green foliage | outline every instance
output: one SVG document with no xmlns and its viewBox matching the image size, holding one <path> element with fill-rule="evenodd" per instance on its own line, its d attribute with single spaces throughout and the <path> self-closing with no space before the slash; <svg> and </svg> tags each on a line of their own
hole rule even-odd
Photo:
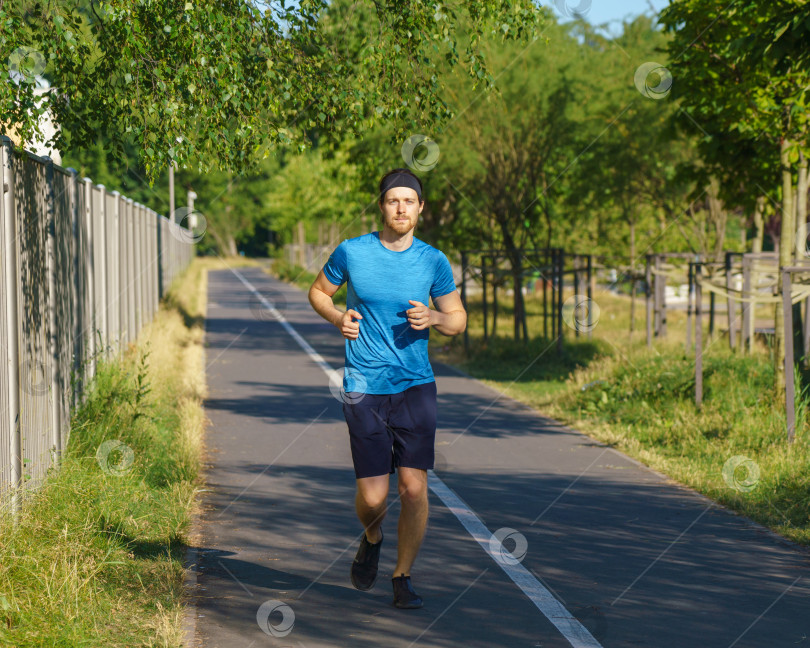
<svg viewBox="0 0 810 648">
<path fill-rule="evenodd" d="M 764 3 L 751 0 L 729 4 L 717 0 L 675 0 L 662 12 L 661 21 L 672 36 L 669 46 L 671 72 L 674 76 L 673 95 L 682 101 L 681 126 L 689 132 L 701 128 L 700 150 L 708 172 L 721 180 L 723 197 L 731 204 L 751 207 L 759 196 L 778 189 L 779 145 L 785 138 L 793 143 L 792 160 L 796 160 L 800 147 L 807 155 L 808 115 L 807 107 L 810 73 L 802 61 L 807 60 L 807 48 L 798 38 L 806 32 L 807 4 L 786 0 Z"/>
<path fill-rule="evenodd" d="M 450 116 L 442 99 L 443 86 L 430 56 L 441 52 L 450 65 L 461 64 L 476 84 L 493 82 L 478 42 L 483 34 L 498 32 L 502 40 L 531 38 L 540 24 L 540 14 L 532 0 L 453 3 L 424 0 L 409 3 L 407 12 L 397 0 L 365 4 L 376 25 L 349 57 L 337 46 L 326 0 L 261 6 L 239 0 L 178 0 L 145 4 L 136 0 L 48 2 L 23 0 L 0 6 L 0 58 L 9 68 L 24 47 L 35 53 L 36 63 L 23 65 L 23 82 L 0 85 L 0 126 L 16 126 L 25 142 L 38 128 L 38 113 L 50 108 L 61 130 L 52 143 L 60 150 L 89 144 L 102 132 L 117 155 L 122 157 L 126 138 L 132 137 L 150 182 L 171 162 L 200 171 L 216 168 L 239 172 L 251 168 L 270 151 L 285 146 L 308 147 L 307 129 L 318 128 L 330 134 L 357 133 L 382 120 L 395 122 L 402 133 L 417 123 L 437 123 Z M 57 89 L 36 106 L 32 73 L 44 73 Z M 463 54 L 459 53 L 461 23 L 469 32 Z M 417 94 L 420 99 L 411 103 L 401 98 Z"/>
</svg>

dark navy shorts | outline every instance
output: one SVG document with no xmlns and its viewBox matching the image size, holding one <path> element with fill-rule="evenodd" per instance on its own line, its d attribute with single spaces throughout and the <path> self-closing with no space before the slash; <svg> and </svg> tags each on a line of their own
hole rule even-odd
<svg viewBox="0 0 810 648">
<path fill-rule="evenodd" d="M 437 413 L 437 384 L 433 381 L 413 386 L 398 394 L 360 394 L 349 391 L 342 407 L 348 426 L 356 479 L 393 473 L 396 467 L 407 467 L 428 470 L 434 467 L 434 448 Z"/>
</svg>

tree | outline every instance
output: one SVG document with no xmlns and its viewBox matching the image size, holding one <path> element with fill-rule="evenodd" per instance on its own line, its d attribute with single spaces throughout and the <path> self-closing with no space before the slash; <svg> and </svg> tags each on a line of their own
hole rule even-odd
<svg viewBox="0 0 810 648">
<path fill-rule="evenodd" d="M 672 71 L 677 81 L 674 86 L 687 114 L 707 131 L 700 150 L 709 163 L 717 167 L 734 166 L 732 158 L 745 145 L 758 150 L 760 138 L 768 144 L 770 168 L 777 167 L 781 172 L 781 229 L 779 239 L 779 266 L 784 267 L 793 263 L 795 226 L 794 176 L 800 161 L 807 156 L 808 113 L 807 94 L 810 89 L 810 73 L 807 66 L 808 54 L 799 36 L 806 33 L 807 4 L 791 0 L 776 0 L 766 3 L 748 0 L 730 5 L 716 0 L 674 0 L 662 13 L 661 20 L 673 36 L 669 50 L 672 57 Z M 777 395 L 784 392 L 784 333 L 782 309 L 777 307 L 774 357 Z M 756 183 L 741 187 L 735 182 L 734 189 L 747 195 L 751 204 L 762 195 L 763 189 Z M 755 162 L 751 168 L 762 170 L 762 166 Z"/>
<path fill-rule="evenodd" d="M 61 150 L 88 145 L 103 133 L 118 156 L 123 156 L 126 139 L 131 135 L 150 182 L 171 162 L 200 171 L 216 168 L 237 172 L 248 170 L 270 151 L 286 145 L 302 148 L 310 145 L 307 129 L 317 127 L 334 137 L 359 132 L 380 121 L 395 121 L 400 134 L 415 124 L 435 124 L 451 116 L 442 97 L 443 87 L 435 67 L 436 54 L 443 56 L 450 66 L 460 64 L 477 85 L 491 86 L 492 78 L 479 44 L 481 36 L 497 32 L 505 40 L 531 38 L 540 24 L 541 13 L 531 0 L 484 0 L 472 3 L 437 0 L 378 0 L 354 3 L 373 8 L 374 29 L 348 57 L 324 29 L 331 5 L 325 0 L 305 0 L 261 5 L 243 0 L 172 0 L 148 4 L 135 0 L 69 0 L 65 2 L 18 0 L 0 4 L 0 55 L 16 83 L 0 85 L 0 128 L 15 124 L 25 142 L 37 131 L 37 113 L 49 107 L 61 129 L 51 143 Z M 54 88 L 39 108 L 35 105 L 32 82 L 39 73 L 48 76 Z"/>
</svg>

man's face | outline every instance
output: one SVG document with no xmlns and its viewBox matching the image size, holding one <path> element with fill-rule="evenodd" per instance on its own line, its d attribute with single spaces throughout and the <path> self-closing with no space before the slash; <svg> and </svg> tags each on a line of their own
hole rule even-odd
<svg viewBox="0 0 810 648">
<path fill-rule="evenodd" d="M 406 234 L 415 228 L 419 216 L 424 206 L 424 202 L 420 203 L 416 191 L 407 187 L 395 187 L 388 190 L 380 206 L 383 216 L 384 224 L 398 234 Z"/>
</svg>

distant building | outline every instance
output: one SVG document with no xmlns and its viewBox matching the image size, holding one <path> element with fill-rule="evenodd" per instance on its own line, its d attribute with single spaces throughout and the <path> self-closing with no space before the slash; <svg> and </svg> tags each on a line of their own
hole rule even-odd
<svg viewBox="0 0 810 648">
<path fill-rule="evenodd" d="M 62 160 L 60 150 L 46 146 L 45 142 L 51 139 L 57 131 L 57 127 L 53 120 L 50 110 L 48 110 L 40 117 L 40 128 L 43 134 L 43 138 L 36 138 L 32 141 L 28 142 L 21 142 L 18 133 L 12 128 L 10 132 L 6 133 L 15 143 L 40 156 L 49 156 L 57 164 L 61 165 Z M 51 87 L 47 79 L 41 76 L 35 76 L 35 94 L 40 97 L 50 91 Z M 19 79 L 12 73 L 11 78 L 15 83 L 19 83 Z"/>
</svg>

